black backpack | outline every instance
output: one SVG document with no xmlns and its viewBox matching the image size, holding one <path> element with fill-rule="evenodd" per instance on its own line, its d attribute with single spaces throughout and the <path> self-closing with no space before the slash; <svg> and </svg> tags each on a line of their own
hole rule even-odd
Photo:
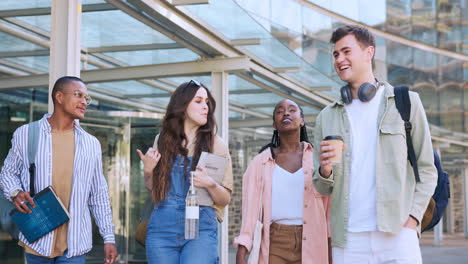
<svg viewBox="0 0 468 264">
<path fill-rule="evenodd" d="M 448 200 L 450 197 L 450 187 L 448 175 L 442 168 L 440 159 L 436 151 L 433 151 L 434 155 L 434 164 L 437 169 L 438 177 L 437 186 L 422 220 L 421 225 L 421 233 L 432 228 L 439 222 L 443 215 L 448 204 Z M 408 159 L 413 169 L 415 177 L 417 182 L 420 182 L 420 180 L 416 158 L 411 136 L 412 123 L 409 121 L 411 108 L 411 102 L 409 96 L 409 90 L 407 86 L 394 87 L 394 89 L 396 106 L 404 122 L 405 126 L 408 155 Z"/>
</svg>

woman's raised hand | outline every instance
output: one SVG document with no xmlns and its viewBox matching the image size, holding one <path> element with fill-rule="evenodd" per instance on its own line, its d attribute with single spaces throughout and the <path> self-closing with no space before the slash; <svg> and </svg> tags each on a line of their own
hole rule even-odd
<svg viewBox="0 0 468 264">
<path fill-rule="evenodd" d="M 138 149 L 136 150 L 139 155 L 141 160 L 143 161 L 144 169 L 144 173 L 147 174 L 151 174 L 154 169 L 159 161 L 161 157 L 161 154 L 155 149 L 151 147 L 147 150 L 146 154 L 144 154 Z"/>
</svg>

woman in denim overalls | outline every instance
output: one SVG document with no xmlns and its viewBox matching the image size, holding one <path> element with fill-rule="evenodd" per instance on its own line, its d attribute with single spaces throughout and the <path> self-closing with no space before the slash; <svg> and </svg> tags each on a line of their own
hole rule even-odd
<svg viewBox="0 0 468 264">
<path fill-rule="evenodd" d="M 213 144 L 216 138 L 214 132 L 216 126 L 214 116 L 215 102 L 207 88 L 194 80 L 179 86 L 171 96 L 163 122 L 161 134 L 156 140 L 155 148 L 150 148 L 145 155 L 139 149 L 137 151 L 144 164 L 145 185 L 152 190 L 152 197 L 155 205 L 147 226 L 146 249 L 147 258 L 149 263 L 174 264 L 184 263 L 197 264 L 207 264 L 218 263 L 217 214 L 212 206 L 200 206 L 199 235 L 198 239 L 185 240 L 184 236 L 185 228 L 185 201 L 190 183 L 190 171 L 194 171 L 194 185 L 199 188 L 206 188 L 216 206 L 224 206 L 228 204 L 230 199 L 230 190 L 216 182 L 208 176 L 205 169 L 200 167 L 195 167 L 202 151 L 213 152 Z"/>
</svg>

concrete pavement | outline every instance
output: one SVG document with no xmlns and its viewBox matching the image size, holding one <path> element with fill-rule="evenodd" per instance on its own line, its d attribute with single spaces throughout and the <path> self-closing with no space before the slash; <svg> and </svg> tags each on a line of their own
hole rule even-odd
<svg viewBox="0 0 468 264">
<path fill-rule="evenodd" d="M 433 246 L 433 241 L 434 241 L 432 232 L 424 232 L 420 241 L 423 260 L 423 264 L 468 264 L 468 239 L 464 238 L 464 233 L 445 234 L 444 232 L 442 244 L 441 246 Z"/>
</svg>

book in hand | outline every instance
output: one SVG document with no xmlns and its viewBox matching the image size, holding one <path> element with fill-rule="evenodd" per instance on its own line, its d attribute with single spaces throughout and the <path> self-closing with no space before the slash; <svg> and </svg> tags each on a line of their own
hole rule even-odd
<svg viewBox="0 0 468 264">
<path fill-rule="evenodd" d="M 68 211 L 54 191 L 52 187 L 50 186 L 36 194 L 33 199 L 36 206 L 34 209 L 27 201 L 26 203 L 32 212 L 23 214 L 16 209 L 12 210 L 10 214 L 13 221 L 18 227 L 20 231 L 31 244 L 43 236 L 52 231 L 69 220 L 70 216 Z"/>
<path fill-rule="evenodd" d="M 202 152 L 197 165 L 206 169 L 209 176 L 215 180 L 219 185 L 224 177 L 225 170 L 228 163 L 228 158 L 227 158 L 210 153 L 206 152 Z M 204 206 L 212 206 L 214 203 L 208 191 L 204 188 L 196 188 L 198 204 Z"/>
<path fill-rule="evenodd" d="M 208 173 L 208 175 L 216 181 L 219 185 L 223 179 L 225 170 L 228 163 L 228 158 L 223 157 L 210 153 L 203 151 L 200 155 L 197 166 L 203 167 Z M 197 188 L 197 199 L 199 205 L 207 206 L 211 206 L 214 204 L 213 200 L 208 192 L 205 188 Z"/>
</svg>

